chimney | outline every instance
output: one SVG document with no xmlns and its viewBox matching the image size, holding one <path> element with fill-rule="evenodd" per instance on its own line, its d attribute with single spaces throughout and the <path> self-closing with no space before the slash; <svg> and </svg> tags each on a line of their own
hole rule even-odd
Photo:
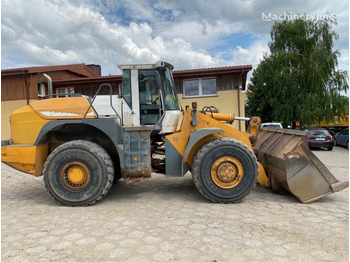
<svg viewBox="0 0 350 262">
<path fill-rule="evenodd" d="M 99 76 L 101 76 L 101 67 L 100 65 L 90 64 L 86 66 L 89 67 L 93 72 Z"/>
</svg>

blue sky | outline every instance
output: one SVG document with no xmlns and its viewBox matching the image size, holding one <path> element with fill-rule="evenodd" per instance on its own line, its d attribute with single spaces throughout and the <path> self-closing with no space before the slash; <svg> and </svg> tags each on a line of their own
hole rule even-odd
<svg viewBox="0 0 350 262">
<path fill-rule="evenodd" d="M 338 23 L 334 28 L 340 37 L 335 46 L 343 54 L 339 59 L 339 67 L 343 70 L 349 70 L 349 2 L 344 0 L 324 1 L 308 1 L 294 0 L 290 1 L 226 0 L 191 0 L 135 0 L 131 1 L 111 0 L 80 1 L 75 0 L 30 0 L 1 0 L 2 23 L 1 28 L 1 69 L 21 67 L 78 63 L 101 64 L 103 75 L 118 74 L 117 65 L 123 63 L 151 63 L 161 59 L 173 63 L 175 70 L 249 64 L 256 68 L 264 53 L 268 51 L 268 43 L 270 39 L 270 30 L 273 22 L 262 21 L 262 13 L 282 14 L 283 13 L 318 15 L 332 14 L 337 17 Z"/>
</svg>

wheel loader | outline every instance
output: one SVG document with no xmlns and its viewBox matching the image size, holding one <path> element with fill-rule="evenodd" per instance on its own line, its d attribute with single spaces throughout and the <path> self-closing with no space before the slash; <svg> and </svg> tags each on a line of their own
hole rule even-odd
<svg viewBox="0 0 350 262">
<path fill-rule="evenodd" d="M 61 204 L 72 206 L 83 206 L 90 205 L 101 199 L 109 192 L 114 180 L 123 179 L 127 184 L 151 177 L 152 172 L 161 173 L 168 177 L 183 176 L 190 170 L 196 188 L 206 198 L 213 202 L 226 203 L 240 202 L 258 183 L 280 193 L 289 193 L 304 203 L 309 203 L 331 193 L 348 188 L 348 182 L 339 182 L 308 148 L 306 132 L 301 131 L 263 128 L 259 130 L 260 117 L 243 118 L 231 114 L 223 114 L 209 110 L 200 111 L 195 102 L 183 109 L 178 100 L 172 73 L 173 65 L 161 61 L 153 64 L 119 65 L 122 72 L 122 81 L 121 94 L 113 96 L 112 87 L 107 84 L 102 84 L 93 98 L 82 96 L 45 99 L 33 102 L 28 105 L 13 112 L 11 116 L 11 140 L 2 141 L 1 161 L 18 170 L 37 176 L 43 175 L 45 185 L 50 195 Z M 232 127 L 232 121 L 249 121 L 248 132 L 242 132 Z M 49 88 L 49 97 L 53 90 Z"/>
</svg>

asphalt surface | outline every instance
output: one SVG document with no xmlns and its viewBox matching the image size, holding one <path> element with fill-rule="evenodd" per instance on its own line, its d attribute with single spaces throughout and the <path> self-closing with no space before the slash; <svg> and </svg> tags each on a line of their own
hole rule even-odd
<svg viewBox="0 0 350 262">
<path fill-rule="evenodd" d="M 42 178 L 36 178 L 17 171 L 2 164 L 1 187 L 1 225 L 2 261 L 189 261 L 349 261 L 349 189 L 325 197 L 311 204 L 302 204 L 291 196 L 278 194 L 259 186 L 239 204 L 215 204 L 207 201 L 197 192 L 190 175 L 180 178 L 167 178 L 155 173 L 152 178 L 135 184 L 127 185 L 120 181 L 115 184 L 108 195 L 101 201 L 93 206 L 72 208 L 58 205 L 47 193 Z M 335 147 L 333 151 L 319 150 L 313 151 L 326 165 L 339 180 L 349 180 L 349 151 L 344 148 Z"/>
</svg>

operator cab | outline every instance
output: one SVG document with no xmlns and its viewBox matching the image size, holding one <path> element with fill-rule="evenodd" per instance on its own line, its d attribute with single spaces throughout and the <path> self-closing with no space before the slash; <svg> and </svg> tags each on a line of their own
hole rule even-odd
<svg viewBox="0 0 350 262">
<path fill-rule="evenodd" d="M 123 126 L 127 127 L 148 126 L 159 126 L 161 133 L 175 132 L 180 115 L 180 108 L 178 99 L 176 94 L 174 81 L 171 70 L 173 69 L 173 65 L 160 61 L 154 64 L 128 65 L 119 65 L 119 68 L 122 69 L 122 77 L 123 121 Z"/>
</svg>

